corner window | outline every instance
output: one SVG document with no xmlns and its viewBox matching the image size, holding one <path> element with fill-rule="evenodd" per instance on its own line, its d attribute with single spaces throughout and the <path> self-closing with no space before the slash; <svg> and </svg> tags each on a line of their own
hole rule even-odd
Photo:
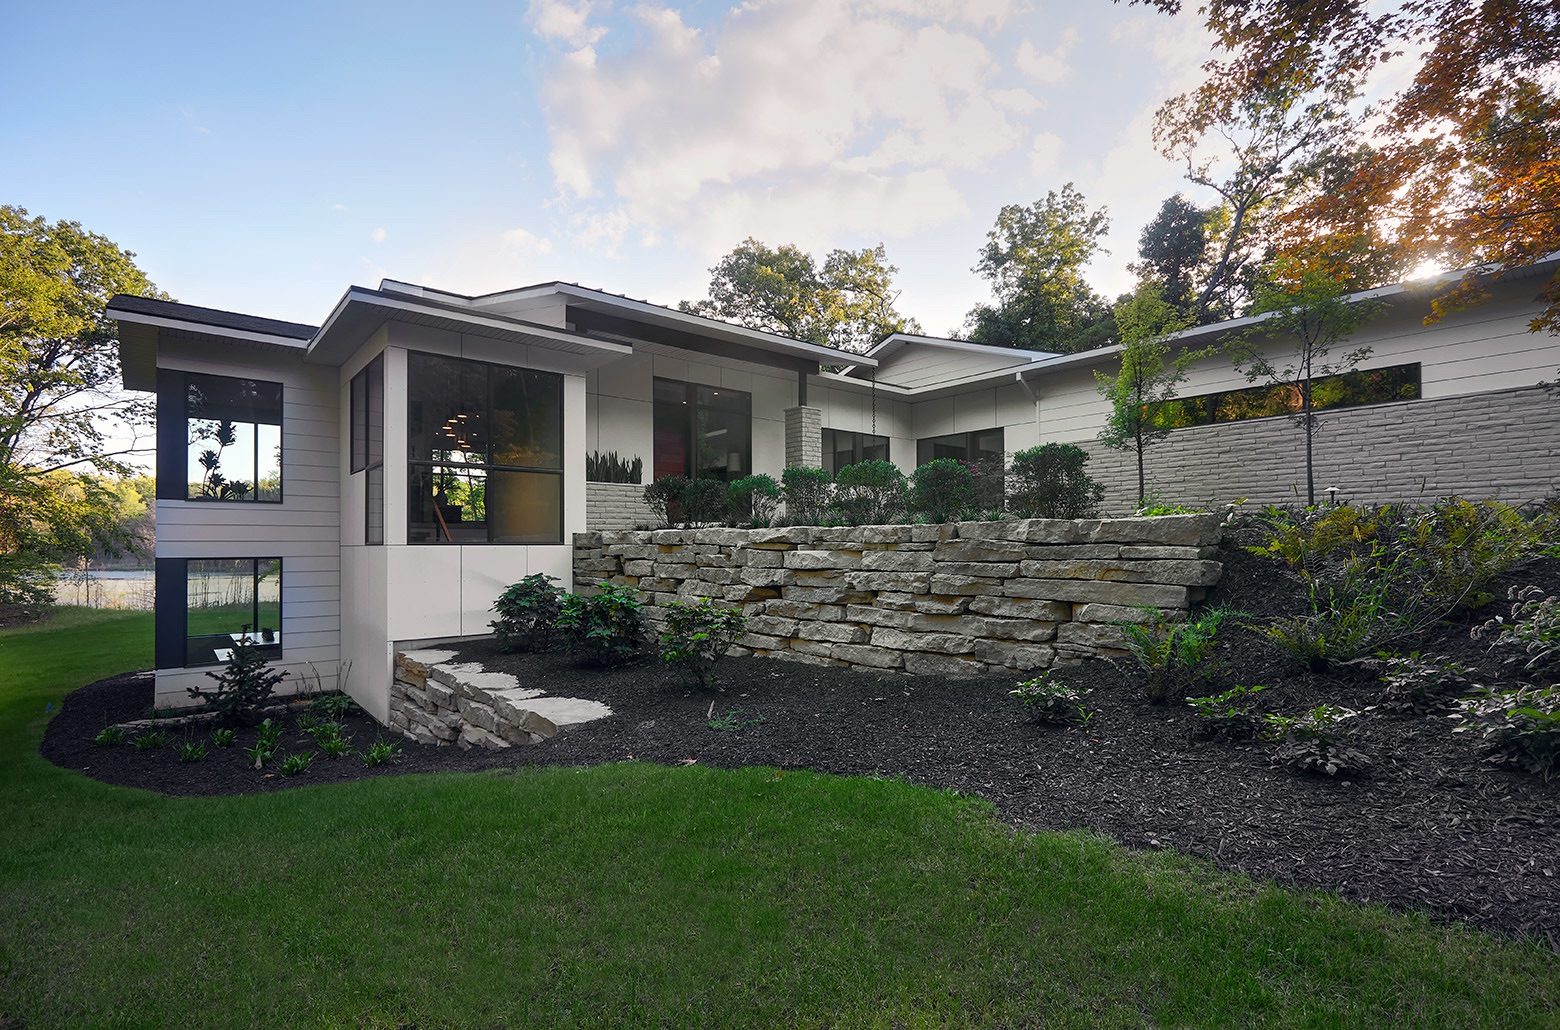
<svg viewBox="0 0 1560 1030">
<path fill-rule="evenodd" d="M 691 478 L 714 478 L 728 483 L 751 473 L 752 418 L 750 392 L 655 378 L 653 392 L 653 445 L 654 477 L 681 475 Z"/>
<path fill-rule="evenodd" d="M 190 373 L 184 376 L 187 500 L 278 503 L 282 500 L 282 384 L 258 380 Z"/>
<path fill-rule="evenodd" d="M 383 359 L 382 355 L 376 357 L 350 381 L 351 413 L 351 472 L 364 472 L 365 520 L 365 543 L 373 545 L 384 544 L 383 468 L 384 390 Z"/>
<path fill-rule="evenodd" d="M 1232 422 L 1299 413 L 1304 405 L 1299 391 L 1296 387 L 1267 385 L 1179 398 L 1159 404 L 1153 412 L 1161 425 L 1172 429 Z M 1421 364 L 1412 363 L 1373 369 L 1359 370 L 1313 379 L 1312 384 L 1312 407 L 1317 411 L 1418 399 L 1421 395 Z"/>
<path fill-rule="evenodd" d="M 408 541 L 414 543 L 561 543 L 563 539 L 563 418 L 562 377 L 556 374 L 419 353 L 408 354 Z"/>
<path fill-rule="evenodd" d="M 831 475 L 837 474 L 839 469 L 865 461 L 889 460 L 888 441 L 887 437 L 857 432 L 827 429 L 822 432 L 822 446 L 824 466 Z"/>
<path fill-rule="evenodd" d="M 917 465 L 925 464 L 935 459 L 948 458 L 970 462 L 994 458 L 1001 459 L 1004 454 L 1004 429 L 997 428 L 983 431 L 960 433 L 920 439 L 917 444 Z"/>
<path fill-rule="evenodd" d="M 281 559 L 172 559 L 183 563 L 184 653 L 183 666 L 217 665 L 229 661 L 234 643 L 246 637 L 270 657 L 282 656 Z M 165 602 L 159 593 L 159 608 Z"/>
</svg>

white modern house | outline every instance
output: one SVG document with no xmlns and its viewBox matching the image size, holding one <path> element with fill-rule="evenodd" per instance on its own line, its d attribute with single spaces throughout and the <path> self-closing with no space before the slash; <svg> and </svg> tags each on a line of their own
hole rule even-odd
<svg viewBox="0 0 1560 1030">
<path fill-rule="evenodd" d="M 1135 471 L 1093 442 L 1106 414 L 1092 374 L 1115 367 L 1115 347 L 1065 356 L 897 334 L 860 356 L 561 282 L 472 297 L 386 280 L 378 288 L 350 287 L 319 327 L 124 295 L 113 300 L 126 387 L 157 394 L 156 693 L 158 705 L 179 705 L 249 627 L 281 668 L 333 685 L 350 661 L 344 688 L 383 721 L 395 648 L 410 642 L 487 634 L 492 601 L 507 584 L 539 571 L 570 585 L 572 533 L 647 524 L 641 484 L 670 473 L 734 478 L 796 465 L 840 466 L 868 458 L 888 458 L 907 471 L 932 457 L 1000 455 L 1052 440 L 1088 446 L 1112 509 L 1130 508 Z M 1350 345 L 1373 348 L 1358 374 L 1330 386 L 1318 455 L 1321 478 L 1357 499 L 1463 494 L 1525 500 L 1547 496 L 1560 469 L 1560 420 L 1541 384 L 1560 366 L 1560 338 L 1528 332 L 1553 261 L 1495 283 L 1490 302 L 1424 327 L 1430 286 L 1400 285 L 1370 292 L 1384 309 Z M 1256 391 L 1220 357 L 1193 366 L 1171 439 L 1156 452 L 1150 482 L 1167 501 L 1289 500 L 1302 477 L 1284 397 Z M 1178 343 L 1209 344 L 1246 325 L 1238 320 L 1184 332 Z M 642 482 L 588 482 L 587 458 L 618 480 L 638 458 Z"/>
</svg>

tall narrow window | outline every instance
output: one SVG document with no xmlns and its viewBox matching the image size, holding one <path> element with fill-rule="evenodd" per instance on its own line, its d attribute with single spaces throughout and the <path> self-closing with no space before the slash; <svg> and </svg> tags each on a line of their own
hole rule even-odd
<svg viewBox="0 0 1560 1030">
<path fill-rule="evenodd" d="M 656 378 L 653 392 L 654 474 L 657 478 L 672 475 L 684 475 L 693 478 L 713 478 L 728 482 L 750 474 L 752 467 L 752 429 L 751 394 L 747 392 Z"/>
<path fill-rule="evenodd" d="M 841 468 L 867 461 L 888 460 L 890 454 L 887 437 L 858 432 L 828 429 L 823 429 L 822 434 L 822 445 L 824 466 L 833 476 Z"/>
<path fill-rule="evenodd" d="M 258 380 L 190 373 L 185 375 L 184 395 L 187 444 L 186 459 L 187 499 L 204 501 L 243 501 L 279 503 L 282 499 L 282 384 Z"/>
<path fill-rule="evenodd" d="M 376 357 L 352 379 L 350 386 L 351 406 L 351 472 L 364 471 L 365 521 L 365 543 L 384 544 L 383 471 L 384 392 L 383 355 Z"/>
<path fill-rule="evenodd" d="M 271 657 L 282 656 L 281 559 L 184 559 L 184 666 L 218 665 L 228 660 L 235 642 L 247 638 Z M 159 596 L 159 609 L 166 602 Z"/>
<path fill-rule="evenodd" d="M 563 519 L 562 485 L 563 423 L 562 377 L 556 374 L 413 352 L 408 357 L 408 540 L 415 543 L 562 543 Z"/>
</svg>

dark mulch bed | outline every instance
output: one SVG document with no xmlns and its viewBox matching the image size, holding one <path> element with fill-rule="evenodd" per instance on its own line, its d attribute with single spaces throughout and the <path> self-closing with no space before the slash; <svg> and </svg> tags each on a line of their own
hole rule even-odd
<svg viewBox="0 0 1560 1030">
<path fill-rule="evenodd" d="M 760 765 L 896 777 L 988 798 L 1013 824 L 1033 828 L 1088 828 L 1136 848 L 1175 848 L 1249 875 L 1537 937 L 1560 950 L 1560 783 L 1491 767 L 1443 715 L 1407 718 L 1370 712 L 1355 721 L 1355 743 L 1375 761 L 1367 777 L 1343 782 L 1301 776 L 1274 765 L 1271 745 L 1192 741 L 1189 709 L 1143 705 L 1131 670 L 1102 660 L 1064 671 L 1063 680 L 1090 689 L 1088 703 L 1098 714 L 1086 731 L 1030 726 L 1008 695 L 1013 677 L 952 681 L 873 674 L 764 659 L 730 659 L 719 670 L 723 692 L 691 690 L 649 662 L 610 672 L 577 669 L 562 655 L 502 655 L 486 643 L 462 647 L 460 656 L 561 693 L 603 700 L 618 714 L 566 730 L 543 744 L 510 753 L 403 745 L 403 757 L 389 770 L 367 770 L 357 758 L 319 759 L 307 774 L 290 780 L 244 768 L 242 751 L 219 752 L 199 767 L 180 766 L 174 753 L 95 748 L 88 739 L 106 723 L 143 714 L 150 688 L 112 679 L 75 692 L 50 726 L 43 750 L 55 762 L 105 780 L 180 794 L 243 792 L 382 774 L 536 764 L 587 765 L 627 759 L 724 767 Z M 1298 672 L 1247 630 L 1221 636 L 1219 685 L 1266 683 L 1271 708 L 1296 715 L 1323 701 L 1363 710 L 1377 700 L 1377 683 L 1365 672 L 1324 677 Z M 1295 588 L 1267 562 L 1232 551 L 1218 596 L 1255 617 L 1295 609 Z M 1421 648 L 1474 664 L 1485 661 L 1484 648 L 1467 631 L 1497 607 L 1444 628 Z M 1560 562 L 1545 560 L 1527 566 L 1503 583 L 1535 583 L 1560 593 Z M 358 716 L 348 730 L 366 743 L 379 729 Z M 737 729 L 712 729 L 709 719 L 734 713 Z"/>
</svg>

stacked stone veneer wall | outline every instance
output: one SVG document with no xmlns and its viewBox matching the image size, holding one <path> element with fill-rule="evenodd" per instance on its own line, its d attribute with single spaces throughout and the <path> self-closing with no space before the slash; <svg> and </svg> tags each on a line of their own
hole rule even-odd
<svg viewBox="0 0 1560 1030">
<path fill-rule="evenodd" d="M 1560 419 L 1555 402 L 1542 388 L 1535 387 L 1437 399 L 1409 401 L 1322 413 L 1315 443 L 1316 489 L 1339 486 L 1341 499 L 1359 502 L 1428 501 L 1454 494 L 1519 502 L 1549 497 L 1560 480 Z M 1148 487 L 1167 501 L 1216 506 L 1242 497 L 1255 504 L 1305 501 L 1304 438 L 1292 419 L 1280 417 L 1177 430 L 1148 452 Z M 1132 510 L 1136 500 L 1136 468 L 1133 456 L 1084 442 L 1092 457 L 1088 472 L 1107 486 L 1106 511 Z"/>
<path fill-rule="evenodd" d="M 586 499 L 586 525 L 588 530 L 620 530 L 644 527 L 654 523 L 655 517 L 643 500 L 644 486 L 640 484 L 587 482 Z"/>
<path fill-rule="evenodd" d="M 581 591 L 603 582 L 636 587 L 647 593 L 653 620 L 665 603 L 707 597 L 741 606 L 749 620 L 740 651 L 815 663 L 942 675 L 1037 670 L 1087 657 L 1120 654 L 1120 622 L 1143 619 L 1142 605 L 1181 615 L 1197 602 L 1223 572 L 1216 553 L 1221 534 L 1219 517 L 1210 515 L 1139 519 L 972 522 L 934 526 L 794 527 L 764 530 L 708 529 L 586 533 L 575 536 L 575 585 Z"/>
<path fill-rule="evenodd" d="M 540 741 L 557 733 L 556 723 L 518 703 L 525 694 L 536 694 L 540 691 L 511 691 L 509 695 L 482 687 L 475 676 L 458 676 L 434 662 L 420 660 L 415 654 L 396 653 L 389 708 L 389 727 L 423 744 L 454 744 L 467 749 L 474 747 L 497 749 Z"/>
</svg>

